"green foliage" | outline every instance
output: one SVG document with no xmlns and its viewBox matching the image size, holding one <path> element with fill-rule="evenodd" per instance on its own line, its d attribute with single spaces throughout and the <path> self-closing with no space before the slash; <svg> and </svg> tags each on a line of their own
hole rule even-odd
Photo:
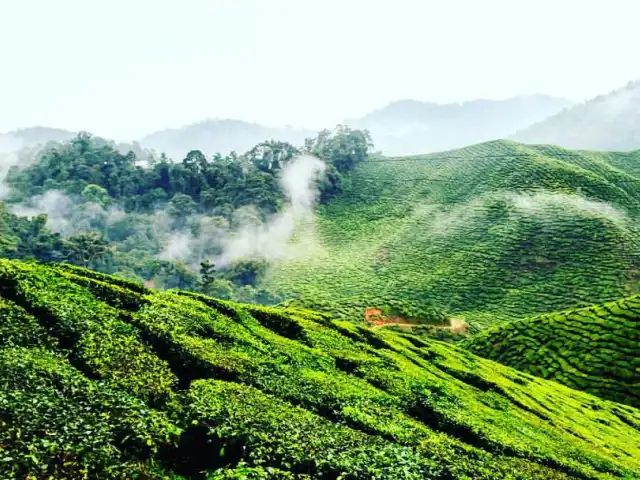
<svg viewBox="0 0 640 480">
<path fill-rule="evenodd" d="M 50 337 L 44 327 L 39 324 L 38 320 L 16 304 L 3 298 L 0 301 L 0 317 L 2 320 L 0 324 L 0 347 L 23 346 L 43 347 L 51 349 L 56 349 L 56 342 L 54 338 Z"/>
<path fill-rule="evenodd" d="M 103 207 L 105 207 L 111 204 L 111 200 L 107 191 L 107 190 L 97 185 L 89 184 L 83 189 L 82 193 L 82 197 L 88 202 L 93 202 L 98 204 Z"/>
<path fill-rule="evenodd" d="M 188 414 L 192 421 L 210 427 L 209 435 L 223 439 L 220 450 L 225 454 L 238 456 L 238 449 L 248 452 L 246 461 L 259 466 L 277 463 L 296 473 L 304 473 L 323 478 L 373 478 L 377 477 L 392 478 L 402 474 L 402 478 L 419 479 L 432 477 L 439 471 L 435 464 L 412 450 L 325 420 L 301 408 L 292 407 L 253 388 L 237 384 L 212 380 L 201 380 L 194 383 L 190 389 L 188 397 L 190 405 Z"/>
<path fill-rule="evenodd" d="M 348 183 L 348 173 L 368 158 L 373 146 L 370 134 L 367 130 L 353 130 L 345 125 L 339 125 L 332 131 L 324 129 L 314 138 L 306 139 L 303 151 L 323 159 L 327 165 L 327 171 L 319 183 L 320 203 L 325 205 L 331 199 L 339 195 Z"/>
<path fill-rule="evenodd" d="M 51 232 L 45 227 L 47 220 L 47 214 L 38 215 L 31 218 L 21 217 L 8 212 L 4 202 L 0 202 L 0 256 L 5 258 L 22 259 L 31 258 L 43 261 L 59 261 L 63 259 L 63 242 L 60 235 Z"/>
<path fill-rule="evenodd" d="M 215 273 L 216 275 L 215 266 L 209 260 L 205 260 L 200 263 L 200 274 L 201 278 L 200 281 L 201 285 L 201 289 L 205 291 L 210 288 L 215 279 Z"/>
<path fill-rule="evenodd" d="M 65 260 L 70 263 L 86 267 L 97 262 L 102 262 L 110 250 L 108 242 L 97 232 L 87 232 L 74 235 L 63 241 L 63 248 Z"/>
<path fill-rule="evenodd" d="M 391 307 L 404 317 L 417 317 L 431 323 L 443 315 L 463 317 L 475 330 L 495 322 L 603 302 L 638 292 L 640 285 L 640 177 L 636 166 L 640 161 L 640 152 L 624 154 L 570 151 L 548 146 L 524 146 L 512 142 L 494 141 L 440 154 L 392 159 L 374 158 L 357 166 L 350 174 L 350 184 L 341 195 L 319 209 L 315 242 L 299 243 L 305 253 L 272 266 L 263 286 L 276 288 L 284 297 L 295 304 L 339 314 L 342 318 L 363 319 L 364 309 Z"/>
<path fill-rule="evenodd" d="M 162 413 L 152 410 L 142 402 L 122 392 L 90 380 L 70 365 L 64 357 L 38 348 L 13 347 L 0 349 L 0 455 L 0 477 L 5 478 L 139 478 L 149 471 L 149 458 L 155 455 L 161 447 L 177 440 L 178 430 Z"/>
<path fill-rule="evenodd" d="M 0 472 L 2 477 L 125 478 L 414 478 L 496 479 L 633 478 L 640 475 L 640 412 L 632 407 L 607 401 L 475 356 L 453 345 L 382 330 L 373 331 L 360 325 L 296 307 L 279 308 L 239 304 L 188 292 L 152 292 L 137 284 L 68 266 L 44 266 L 3 260 L 0 264 L 0 423 Z"/>
<path fill-rule="evenodd" d="M 234 262 L 226 272 L 225 277 L 229 280 L 238 285 L 247 285 L 256 286 L 261 280 L 266 273 L 267 265 L 265 261 L 259 260 L 240 260 L 235 262 Z"/>
<path fill-rule="evenodd" d="M 155 401 L 167 397 L 175 380 L 165 363 L 156 357 L 141 340 L 136 329 L 121 320 L 117 310 L 99 301 L 85 288 L 75 284 L 64 276 L 57 274 L 52 270 L 35 265 L 26 265 L 0 260 L 0 277 L 7 296 L 25 306 L 29 305 L 35 314 L 48 319 L 47 327 L 70 349 L 77 364 L 95 375 L 141 396 Z"/>
<path fill-rule="evenodd" d="M 10 201 L 16 203 L 27 201 L 31 208 L 42 208 L 54 198 L 64 198 L 65 206 L 55 208 L 54 226 L 65 224 L 64 239 L 46 229 L 47 217 L 40 215 L 28 220 L 7 213 L 3 205 L 0 212 L 0 253 L 7 258 L 32 258 L 42 261 L 66 261 L 73 264 L 150 282 L 159 288 L 177 288 L 216 292 L 237 300 L 273 303 L 279 299 L 274 290 L 257 287 L 266 268 L 260 262 L 246 261 L 227 269 L 214 290 L 212 281 L 198 284 L 197 265 L 205 258 L 214 258 L 222 253 L 221 234 L 242 226 L 247 213 L 251 221 L 260 222 L 278 211 L 286 201 L 279 177 L 286 164 L 302 152 L 320 155 L 328 165 L 328 175 L 320 181 L 323 201 L 338 192 L 347 172 L 367 158 L 370 141 L 367 133 L 340 126 L 334 132 L 322 131 L 316 139 L 308 139 L 308 149 L 272 140 L 259 143 L 242 156 L 232 153 L 226 156 L 215 154 L 208 158 L 199 150 L 188 151 L 182 161 L 174 162 L 162 155 L 157 159 L 150 157 L 142 162 L 133 150 L 121 154 L 123 147 L 82 132 L 67 142 L 50 144 L 24 168 L 11 170 L 6 178 L 11 190 Z M 232 280 L 232 292 L 226 292 L 228 285 L 223 279 Z M 52 197 L 45 194 L 56 189 Z"/>
<path fill-rule="evenodd" d="M 507 323 L 484 331 L 464 342 L 463 346 L 476 354 L 532 374 L 559 382 L 576 389 L 583 390 L 607 399 L 640 407 L 640 296 L 634 296 L 614 302 L 573 310 Z"/>
<path fill-rule="evenodd" d="M 12 170 L 6 179 L 18 198 L 30 197 L 54 189 L 62 190 L 68 194 L 81 196 L 84 200 L 104 206 L 117 203 L 129 212 L 151 212 L 160 207 L 166 207 L 178 227 L 183 225 L 184 217 L 194 213 L 215 213 L 229 218 L 233 211 L 241 207 L 255 206 L 262 217 L 277 212 L 285 200 L 279 181 L 279 173 L 289 160 L 302 151 L 315 154 L 326 160 L 339 173 L 347 172 L 366 159 L 372 143 L 366 131 L 352 130 L 344 126 L 338 126 L 335 131 L 321 131 L 315 139 L 308 139 L 307 144 L 302 150 L 288 143 L 269 141 L 258 144 L 241 157 L 234 154 L 224 157 L 216 153 L 210 160 L 199 150 L 189 151 L 181 162 L 171 162 L 165 157 L 151 163 L 145 168 L 139 165 L 136 155 L 132 150 L 123 155 L 115 145 L 82 132 L 69 141 L 51 146 L 42 153 L 34 164 L 19 170 Z"/>
</svg>

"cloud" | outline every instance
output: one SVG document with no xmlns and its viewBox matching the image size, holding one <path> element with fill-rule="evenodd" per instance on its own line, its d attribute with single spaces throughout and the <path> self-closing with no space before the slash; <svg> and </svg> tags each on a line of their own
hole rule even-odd
<svg viewBox="0 0 640 480">
<path fill-rule="evenodd" d="M 296 248 L 289 243 L 297 226 L 304 226 L 308 234 L 314 227 L 314 208 L 318 193 L 316 181 L 326 169 L 326 165 L 318 158 L 311 156 L 298 156 L 290 161 L 283 170 L 280 181 L 288 201 L 282 211 L 276 214 L 263 223 L 251 222 L 243 225 L 236 231 L 229 234 L 221 239 L 222 254 L 214 260 L 215 264 L 224 267 L 237 260 L 246 258 L 261 259 L 269 262 L 295 256 Z"/>
</svg>

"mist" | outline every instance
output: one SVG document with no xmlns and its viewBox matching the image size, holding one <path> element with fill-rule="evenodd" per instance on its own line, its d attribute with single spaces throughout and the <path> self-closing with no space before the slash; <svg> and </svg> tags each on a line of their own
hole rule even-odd
<svg viewBox="0 0 640 480">
<path fill-rule="evenodd" d="M 550 209 L 573 212 L 606 218 L 615 222 L 623 222 L 627 219 L 627 215 L 610 204 L 605 202 L 590 200 L 582 196 L 547 192 L 539 192 L 534 194 L 521 194 L 512 193 L 508 197 L 518 212 L 522 214 L 533 215 L 539 215 L 548 213 Z"/>
<path fill-rule="evenodd" d="M 260 221 L 257 210 L 251 206 L 238 209 L 233 214 L 231 223 L 221 217 L 194 215 L 186 219 L 184 228 L 175 231 L 165 232 L 165 242 L 157 257 L 164 260 L 186 262 L 196 269 L 199 262 L 206 258 L 219 267 L 224 269 L 236 261 L 244 259 L 262 260 L 268 262 L 293 258 L 308 249 L 309 244 L 315 240 L 315 229 L 314 210 L 318 193 L 316 180 L 320 179 L 326 168 L 326 164 L 316 157 L 305 155 L 293 158 L 283 169 L 280 176 L 280 183 L 286 196 L 286 203 L 280 212 L 271 216 L 265 221 Z M 304 233 L 300 243 L 294 245 L 291 241 L 298 228 Z M 157 223 L 165 226 L 170 222 L 166 219 Z M 212 251 L 220 251 L 218 255 L 207 255 Z M 162 217 L 162 211 L 155 214 Z"/>
<path fill-rule="evenodd" d="M 536 217 L 543 221 L 551 220 L 559 215 L 591 216 L 605 219 L 620 224 L 627 222 L 629 218 L 626 213 L 606 202 L 591 200 L 579 195 L 563 194 L 546 191 L 540 191 L 534 193 L 512 192 L 486 197 L 475 198 L 470 201 L 447 210 L 443 210 L 436 205 L 416 205 L 413 210 L 412 221 L 426 224 L 430 234 L 436 236 L 458 235 L 467 228 L 475 228 L 480 224 L 473 223 L 479 221 L 484 224 L 487 211 L 487 200 L 504 202 L 505 209 L 503 213 L 514 219 L 518 217 Z"/>
<path fill-rule="evenodd" d="M 282 169 L 279 180 L 286 199 L 282 210 L 262 222 L 256 208 L 249 206 L 238 209 L 233 213 L 231 222 L 222 217 L 193 214 L 181 220 L 181 227 L 176 227 L 175 220 L 165 210 L 158 210 L 151 214 L 127 214 L 117 206 L 105 206 L 66 194 L 58 190 L 50 190 L 41 195 L 34 196 L 20 203 L 7 205 L 10 211 L 19 216 L 31 217 L 41 214 L 47 214 L 47 228 L 66 237 L 92 230 L 100 231 L 108 235 L 111 227 L 124 220 L 134 224 L 133 228 L 124 228 L 132 231 L 119 246 L 122 251 L 133 251 L 143 242 L 159 242 L 156 257 L 161 260 L 183 262 L 196 271 L 202 259 L 207 258 L 222 269 L 239 260 L 246 259 L 263 260 L 267 262 L 294 257 L 313 241 L 315 225 L 314 212 L 318 191 L 316 181 L 320 179 L 326 168 L 324 162 L 314 156 L 299 156 L 294 158 Z M 298 226 L 303 234 L 302 244 L 292 245 L 291 241 Z M 16 157 L 12 155 L 6 163 L 7 168 L 16 164 Z M 8 193 L 8 188 L 3 181 L 3 192 Z"/>
<path fill-rule="evenodd" d="M 19 153 L 23 147 L 23 142 L 17 137 L 10 135 L 0 135 L 0 200 L 4 200 L 9 193 L 9 189 L 5 183 L 5 180 L 10 168 L 15 165 L 19 165 L 20 161 L 20 157 Z"/>
<path fill-rule="evenodd" d="M 304 226 L 306 233 L 312 233 L 315 227 L 314 218 L 314 208 L 318 193 L 315 181 L 319 179 L 326 169 L 326 164 L 316 157 L 304 155 L 296 157 L 289 162 L 282 171 L 280 182 L 285 193 L 287 202 L 282 210 L 263 223 L 248 223 L 243 225 L 235 231 L 228 234 L 221 239 L 222 254 L 213 260 L 214 264 L 224 268 L 237 260 L 244 259 L 258 259 L 270 262 L 294 257 L 302 246 L 295 247 L 289 243 L 297 226 Z"/>
</svg>

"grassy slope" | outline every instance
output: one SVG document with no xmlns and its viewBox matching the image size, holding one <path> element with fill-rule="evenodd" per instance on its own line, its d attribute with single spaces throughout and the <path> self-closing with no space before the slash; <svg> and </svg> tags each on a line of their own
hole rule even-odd
<svg viewBox="0 0 640 480">
<path fill-rule="evenodd" d="M 129 478 L 327 478 L 463 478 L 632 478 L 640 474 L 640 410 L 610 402 L 475 356 L 455 346 L 362 327 L 303 310 L 237 305 L 179 292 L 150 292 L 135 284 L 70 267 L 45 267 L 0 259 L 0 477 Z"/>
<path fill-rule="evenodd" d="M 477 327 L 499 320 L 605 301 L 636 292 L 638 285 L 639 250 L 637 213 L 640 202 L 640 152 L 624 154 L 570 151 L 549 146 L 525 146 L 512 142 L 496 141 L 440 154 L 370 162 L 355 170 L 351 186 L 334 203 L 320 209 L 317 225 L 317 241 L 307 247 L 305 254 L 274 267 L 269 282 L 308 306 L 333 309 L 347 316 L 361 315 L 364 307 L 394 306 L 408 316 L 429 317 L 434 307 L 464 317 Z"/>
<path fill-rule="evenodd" d="M 615 401 L 640 407 L 640 296 L 634 296 L 619 301 L 586 308 L 544 315 L 539 317 L 512 322 L 486 330 L 465 341 L 463 346 L 477 354 L 524 371 Z"/>
</svg>

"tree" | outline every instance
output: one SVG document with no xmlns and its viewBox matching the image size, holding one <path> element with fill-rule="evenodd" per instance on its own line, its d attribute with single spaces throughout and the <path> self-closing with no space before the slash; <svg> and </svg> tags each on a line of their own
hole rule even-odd
<svg viewBox="0 0 640 480">
<path fill-rule="evenodd" d="M 324 177 L 320 182 L 320 202 L 325 203 L 340 193 L 345 182 L 345 175 L 359 164 L 365 161 L 373 147 L 371 136 L 367 130 L 354 130 L 345 125 L 339 125 L 332 131 L 325 129 L 318 133 L 317 138 L 307 138 L 303 149 L 305 153 L 317 156 L 327 162 L 327 167 Z"/>
<path fill-rule="evenodd" d="M 200 285 L 201 289 L 204 294 L 215 280 L 215 266 L 207 259 L 206 259 L 200 263 Z"/>
<path fill-rule="evenodd" d="M 185 226 L 187 218 L 188 217 L 196 212 L 197 205 L 191 197 L 180 193 L 173 196 L 167 207 L 167 212 L 173 219 L 173 228 L 181 228 Z"/>
<path fill-rule="evenodd" d="M 3 256 L 8 256 L 7 254 L 11 252 L 15 252 L 17 248 L 17 240 L 12 234 L 8 219 L 10 216 L 6 215 L 5 205 L 3 202 L 0 202 L 0 253 Z"/>
<path fill-rule="evenodd" d="M 240 286 L 248 285 L 252 286 L 256 286 L 260 281 L 266 272 L 267 266 L 266 262 L 259 260 L 239 260 L 241 261 L 234 262 L 229 270 L 225 275 L 229 280 Z"/>
<path fill-rule="evenodd" d="M 94 184 L 89 184 L 84 188 L 82 192 L 82 196 L 86 201 L 96 203 L 103 207 L 105 207 L 111 204 L 111 199 L 106 189 Z"/>
<path fill-rule="evenodd" d="M 315 139 L 306 139 L 304 152 L 315 155 L 335 166 L 338 171 L 342 173 L 351 170 L 358 164 L 366 160 L 373 146 L 370 134 L 367 130 L 355 130 L 345 125 L 339 125 L 332 131 L 326 130 L 320 131 Z"/>
<path fill-rule="evenodd" d="M 265 142 L 259 143 L 246 153 L 245 156 L 257 169 L 267 173 L 276 173 L 285 166 L 287 162 L 300 153 L 298 149 L 289 143 L 271 140 Z"/>
<path fill-rule="evenodd" d="M 96 262 L 102 261 L 111 249 L 109 244 L 98 232 L 85 232 L 70 237 L 63 241 L 64 256 L 66 261 L 73 264 L 86 267 Z"/>
</svg>

